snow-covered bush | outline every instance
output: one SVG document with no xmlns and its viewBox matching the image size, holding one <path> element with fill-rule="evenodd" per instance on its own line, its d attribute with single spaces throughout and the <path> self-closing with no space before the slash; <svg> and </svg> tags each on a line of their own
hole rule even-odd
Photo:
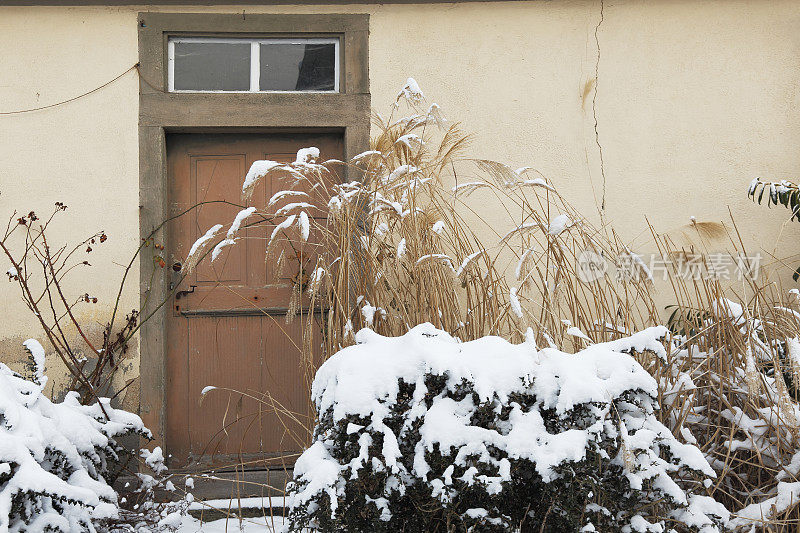
<svg viewBox="0 0 800 533">
<path fill-rule="evenodd" d="M 109 400 L 103 399 L 103 404 L 81 405 L 75 392 L 68 393 L 63 402 L 55 404 L 42 393 L 46 379 L 43 373 L 44 351 L 38 342 L 30 340 L 25 343 L 35 363 L 35 377 L 29 381 L 0 362 L 0 531 L 61 531 L 65 532 L 94 531 L 93 521 L 114 518 L 117 513 L 117 495 L 107 481 L 112 465 L 124 450 L 116 440 L 123 435 L 133 433 L 150 437 L 139 416 L 111 407 Z"/>
<path fill-rule="evenodd" d="M 365 328 L 356 335 L 356 345 L 343 349 L 322 365 L 314 381 L 312 393 L 319 415 L 313 443 L 296 462 L 289 498 L 291 530 L 312 526 L 324 531 L 666 531 L 717 531 L 729 519 L 726 509 L 704 493 L 715 474 L 697 447 L 679 442 L 655 416 L 657 383 L 627 352 L 647 351 L 664 357 L 666 351 L 658 339 L 666 334 L 666 328 L 652 328 L 620 340 L 591 346 L 573 355 L 550 348 L 538 350 L 530 333 L 526 342 L 515 346 L 496 336 L 463 343 L 426 323 L 397 338 L 384 337 Z"/>
</svg>

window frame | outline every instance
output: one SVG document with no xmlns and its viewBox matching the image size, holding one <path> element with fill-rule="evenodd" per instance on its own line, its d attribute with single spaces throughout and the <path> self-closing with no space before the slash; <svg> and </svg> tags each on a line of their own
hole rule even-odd
<svg viewBox="0 0 800 533">
<path fill-rule="evenodd" d="M 324 94 L 339 93 L 342 69 L 340 52 L 341 40 L 340 36 L 326 37 L 300 37 L 296 36 L 278 37 L 260 37 L 208 36 L 176 36 L 168 36 L 167 45 L 167 90 L 171 93 L 284 93 L 293 94 L 320 93 Z M 182 89 L 178 90 L 174 89 L 175 77 L 175 43 L 193 43 L 250 44 L 250 90 L 222 90 Z M 260 44 L 334 44 L 334 90 L 295 90 L 291 91 L 261 90 L 260 85 L 261 63 L 260 65 Z"/>
</svg>

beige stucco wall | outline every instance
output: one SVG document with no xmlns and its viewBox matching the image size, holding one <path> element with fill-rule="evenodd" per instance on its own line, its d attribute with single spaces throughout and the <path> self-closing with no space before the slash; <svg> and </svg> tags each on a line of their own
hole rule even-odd
<svg viewBox="0 0 800 533">
<path fill-rule="evenodd" d="M 800 3 L 794 1 L 662 0 L 606 2 L 600 27 L 600 1 L 552 1 L 423 5 L 290 6 L 164 9 L 195 12 L 370 12 L 370 78 L 373 106 L 386 110 L 407 76 L 415 76 L 430 100 L 438 102 L 448 116 L 476 134 L 473 155 L 537 168 L 593 220 L 605 187 L 607 219 L 636 247 L 647 246 L 645 214 L 658 230 L 673 230 L 695 216 L 700 220 L 723 220 L 732 209 L 749 249 L 772 252 L 787 212 L 755 207 L 743 194 L 751 178 L 800 178 Z M 102 302 L 86 313 L 103 322 L 122 271 L 138 240 L 138 82 L 132 73 L 100 91 L 58 108 L 17 115 L 0 115 L 0 216 L 10 216 L 13 210 L 47 212 L 56 200 L 71 206 L 54 230 L 54 238 L 70 241 L 103 228 L 111 239 L 91 255 L 92 272 L 78 275 L 77 291 L 98 295 Z M 136 12 L 154 8 L 0 8 L 0 112 L 49 104 L 91 90 L 126 70 L 138 60 Z M 20 301 L 14 284 L 1 282 L 0 295 L 5 306 L 0 320 L 1 360 L 18 359 L 20 340 L 41 334 Z M 605 186 L 602 176 L 592 108 L 593 93 L 583 91 L 599 71 L 596 100 L 597 131 L 603 151 Z M 797 253 L 798 230 L 792 224 L 783 231 L 783 256 Z M 138 307 L 136 274 L 122 309 Z"/>
</svg>

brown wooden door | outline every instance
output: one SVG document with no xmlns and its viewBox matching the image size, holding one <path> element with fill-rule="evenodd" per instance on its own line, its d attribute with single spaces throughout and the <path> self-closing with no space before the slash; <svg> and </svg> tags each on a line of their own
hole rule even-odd
<svg viewBox="0 0 800 533">
<path fill-rule="evenodd" d="M 273 228 L 264 224 L 243 229 L 236 245 L 227 247 L 212 264 L 208 255 L 182 284 L 175 297 L 167 323 L 167 400 L 166 443 L 173 467 L 234 464 L 245 459 L 255 468 L 293 462 L 294 454 L 300 452 L 310 413 L 307 388 L 300 359 L 301 323 L 297 318 L 287 325 L 285 319 L 292 283 L 300 267 L 289 261 L 282 274 L 275 271 L 274 261 L 265 261 L 266 241 Z M 245 204 L 261 208 L 284 184 L 262 179 L 247 204 L 241 198 L 242 181 L 253 160 L 293 161 L 299 148 L 314 146 L 321 150 L 321 160 L 343 158 L 343 144 L 340 134 L 174 134 L 167 137 L 170 207 L 174 215 L 200 203 L 224 200 L 237 205 L 205 203 L 169 224 L 169 260 L 182 261 L 194 241 L 216 223 L 229 224 Z M 298 419 L 274 413 L 272 404 L 292 412 Z M 206 386 L 218 387 L 201 400 L 201 392 Z"/>
</svg>

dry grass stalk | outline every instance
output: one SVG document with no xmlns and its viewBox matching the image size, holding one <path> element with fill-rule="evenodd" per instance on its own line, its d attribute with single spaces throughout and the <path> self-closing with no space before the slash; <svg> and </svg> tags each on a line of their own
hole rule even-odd
<svg viewBox="0 0 800 533">
<path fill-rule="evenodd" d="M 321 361 L 355 341 L 354 333 L 367 326 L 384 335 L 401 335 L 417 323 L 428 322 L 465 341 L 494 334 L 517 340 L 533 334 L 538 345 L 578 350 L 588 343 L 614 339 L 661 322 L 652 297 L 653 284 L 647 267 L 612 231 L 595 228 L 530 167 L 514 170 L 500 163 L 463 157 L 470 138 L 455 125 L 446 125 L 436 104 L 426 109 L 418 97 L 409 102 L 416 113 L 400 119 L 375 117 L 376 136 L 371 149 L 347 163 L 348 173 L 362 179 L 344 184 L 337 177 L 338 162 L 284 164 L 285 191 L 278 193 L 259 219 L 273 228 L 267 248 L 273 257 L 281 243 L 292 243 L 297 262 L 280 250 L 293 281 L 292 315 L 302 322 L 301 360 L 308 389 Z M 744 280 L 745 294 L 734 295 L 713 278 L 690 279 L 671 269 L 668 277 L 677 307 L 670 324 L 673 334 L 668 361 L 647 353 L 636 356 L 660 383 L 661 418 L 679 437 L 698 444 L 720 476 L 707 491 L 734 511 L 776 495 L 777 482 L 797 481 L 798 416 L 797 402 L 800 358 L 800 314 L 783 304 L 782 293 L 766 281 Z M 587 282 L 584 259 L 587 252 L 602 262 L 621 258 L 631 265 L 632 276 L 616 279 L 604 271 L 594 271 Z M 763 517 L 769 531 L 788 530 L 798 525 L 798 507 L 791 505 Z M 695 253 L 653 232 L 663 257 L 681 258 Z M 721 225 L 693 224 L 701 240 L 719 237 Z M 313 211 L 306 228 L 296 222 L 302 210 Z M 307 444 L 312 420 L 309 415 L 306 434 L 291 436 Z M 316 207 L 285 208 L 299 198 Z M 284 416 L 280 408 L 265 402 L 266 408 Z M 797 358 L 788 351 L 794 338 Z M 731 307 L 723 304 L 725 296 L 735 300 Z M 730 240 L 743 253 L 740 240 Z"/>
<path fill-rule="evenodd" d="M 790 348 L 800 336 L 800 315 L 784 304 L 783 291 L 765 275 L 757 279 L 742 278 L 735 289 L 710 275 L 690 280 L 670 269 L 669 278 L 677 305 L 670 321 L 672 332 L 672 358 L 666 365 L 654 360 L 649 369 L 660 382 L 662 417 L 675 433 L 696 441 L 719 475 L 709 494 L 735 512 L 776 496 L 780 484 L 800 481 L 799 454 L 797 389 L 787 387 L 798 377 L 790 361 Z M 799 507 L 794 502 L 780 507 L 764 505 L 762 528 L 767 531 L 795 531 L 800 523 Z M 653 233 L 663 255 L 695 254 L 695 250 L 680 250 L 673 240 Z M 743 256 L 747 255 L 735 232 L 730 239 L 731 247 Z M 739 521 L 738 528 L 746 532 L 753 523 Z"/>
</svg>

